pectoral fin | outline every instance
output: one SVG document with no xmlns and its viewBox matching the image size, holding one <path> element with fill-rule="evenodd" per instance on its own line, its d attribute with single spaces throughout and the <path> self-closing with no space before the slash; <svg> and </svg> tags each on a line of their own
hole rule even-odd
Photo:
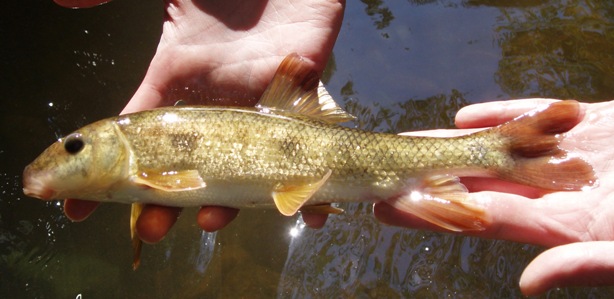
<svg viewBox="0 0 614 299">
<path fill-rule="evenodd" d="M 136 222 L 143 209 L 144 204 L 138 203 L 133 203 L 131 206 L 130 229 L 130 232 L 132 244 L 134 259 L 133 257 L 133 262 L 132 266 L 134 271 L 139 267 L 140 263 L 140 258 L 142 246 L 142 241 L 138 236 L 136 232 Z"/>
<path fill-rule="evenodd" d="M 147 186 L 156 189 L 169 192 L 183 191 L 203 188 L 206 187 L 206 183 L 205 183 L 197 170 L 183 170 L 181 171 L 140 171 L 134 179 L 135 183 Z"/>
<path fill-rule="evenodd" d="M 469 198 L 468 192 L 464 185 L 459 181 L 458 177 L 450 175 L 435 175 L 426 177 L 420 185 L 408 189 L 406 193 L 398 197 L 388 200 L 393 207 L 416 216 L 441 227 L 453 231 L 477 231 L 484 230 L 486 225 L 490 222 L 483 208 Z"/>
<path fill-rule="evenodd" d="M 289 184 L 279 184 L 273 189 L 272 195 L 276 206 L 281 214 L 288 216 L 294 215 L 326 181 L 330 176 L 332 172 L 329 170 L 324 176 L 323 178 L 316 182 L 311 183 Z"/>
</svg>

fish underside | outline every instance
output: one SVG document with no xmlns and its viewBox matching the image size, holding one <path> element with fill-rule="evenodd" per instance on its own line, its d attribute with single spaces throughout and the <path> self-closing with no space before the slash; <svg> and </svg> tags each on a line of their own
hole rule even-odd
<svg viewBox="0 0 614 299">
<path fill-rule="evenodd" d="M 484 230 L 490 220 L 483 208 L 469 198 L 467 190 L 459 181 L 458 176 L 491 177 L 548 190 L 574 191 L 597 184 L 593 168 L 583 159 L 558 147 L 563 134 L 575 126 L 578 120 L 579 104 L 574 101 L 561 101 L 528 113 L 502 125 L 464 136 L 449 138 L 412 137 L 358 130 L 337 125 L 354 118 L 339 107 L 323 88 L 316 73 L 307 67 L 297 54 L 286 56 L 256 107 L 250 108 L 195 106 L 173 106 L 108 118 L 84 127 L 53 144 L 24 170 L 24 194 L 43 199 L 79 198 L 85 200 L 133 204 L 133 223 L 144 203 L 182 207 L 210 205 L 238 208 L 276 208 L 284 215 L 293 215 L 301 209 L 314 213 L 336 213 L 341 211 L 330 207 L 332 202 L 386 201 L 396 208 L 452 231 Z M 133 235 L 133 243 L 140 248 L 140 240 Z"/>
</svg>

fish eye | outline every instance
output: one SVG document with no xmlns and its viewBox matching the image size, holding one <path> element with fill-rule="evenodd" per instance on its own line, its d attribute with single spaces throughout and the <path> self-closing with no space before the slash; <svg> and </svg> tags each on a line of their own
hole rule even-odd
<svg viewBox="0 0 614 299">
<path fill-rule="evenodd" d="M 84 142 L 82 138 L 82 134 L 74 133 L 67 136 L 64 141 L 64 147 L 66 151 L 70 154 L 76 154 L 82 150 L 84 146 Z"/>
</svg>

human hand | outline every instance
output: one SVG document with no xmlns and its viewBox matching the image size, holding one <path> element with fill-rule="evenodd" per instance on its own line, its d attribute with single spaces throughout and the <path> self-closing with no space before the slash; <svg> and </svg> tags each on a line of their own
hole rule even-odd
<svg viewBox="0 0 614 299">
<path fill-rule="evenodd" d="M 526 295 L 540 294 L 551 288 L 575 285 L 592 286 L 614 284 L 614 258 L 611 253 L 614 246 L 614 164 L 609 161 L 614 160 L 614 121 L 614 102 L 581 104 L 583 112 L 580 116 L 579 124 L 564 135 L 561 147 L 581 156 L 593 166 L 600 184 L 591 190 L 579 192 L 546 192 L 493 179 L 475 178 L 461 179 L 471 192 L 471 198 L 482 205 L 487 213 L 491 215 L 492 223 L 483 231 L 464 232 L 464 234 L 488 238 L 508 240 L 550 247 L 554 247 L 544 252 L 528 265 L 520 280 L 521 291 Z M 536 107 L 554 101 L 546 99 L 531 99 L 479 104 L 463 108 L 456 116 L 456 125 L 462 129 L 496 126 Z M 412 215 L 401 212 L 382 202 L 375 205 L 374 213 L 379 220 L 390 225 L 433 230 L 442 230 Z M 420 133 L 435 136 L 451 136 L 469 132 L 465 130 L 439 130 Z"/>
<path fill-rule="evenodd" d="M 166 0 L 162 36 L 156 53 L 141 85 L 122 113 L 128 113 L 173 104 L 180 99 L 192 104 L 236 105 L 247 106 L 254 105 L 267 86 L 279 64 L 287 54 L 295 52 L 302 56 L 320 74 L 324 69 L 340 28 L 343 15 L 344 1 L 325 0 L 314 3 L 310 1 L 229 1 L 215 2 L 195 0 L 190 1 Z M 181 209 L 149 205 L 144 208 L 137 222 L 137 232 L 142 240 L 152 243 L 160 241 L 177 219 Z M 219 207 L 202 207 L 198 214 L 197 221 L 202 228 L 208 231 L 218 230 L 230 222 L 237 215 L 238 210 Z M 75 199 L 65 200 L 65 214 L 74 221 L 85 220 L 99 204 Z M 327 216 L 303 214 L 305 222 L 312 227 L 323 226 Z M 54 0 L 67 6 L 75 6 L 75 0 Z M 97 2 L 108 2 L 103 0 L 89 0 L 85 2 L 89 7 Z"/>
</svg>

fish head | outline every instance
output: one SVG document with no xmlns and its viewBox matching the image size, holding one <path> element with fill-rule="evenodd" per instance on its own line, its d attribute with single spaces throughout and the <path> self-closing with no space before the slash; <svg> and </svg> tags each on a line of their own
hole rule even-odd
<svg viewBox="0 0 614 299">
<path fill-rule="evenodd" d="M 25 195 L 45 200 L 73 198 L 96 200 L 105 194 L 107 190 L 127 173 L 129 155 L 124 138 L 114 122 L 110 120 L 103 120 L 84 127 L 60 139 L 49 147 L 29 165 L 25 169 L 23 175 L 23 190 Z"/>
</svg>

